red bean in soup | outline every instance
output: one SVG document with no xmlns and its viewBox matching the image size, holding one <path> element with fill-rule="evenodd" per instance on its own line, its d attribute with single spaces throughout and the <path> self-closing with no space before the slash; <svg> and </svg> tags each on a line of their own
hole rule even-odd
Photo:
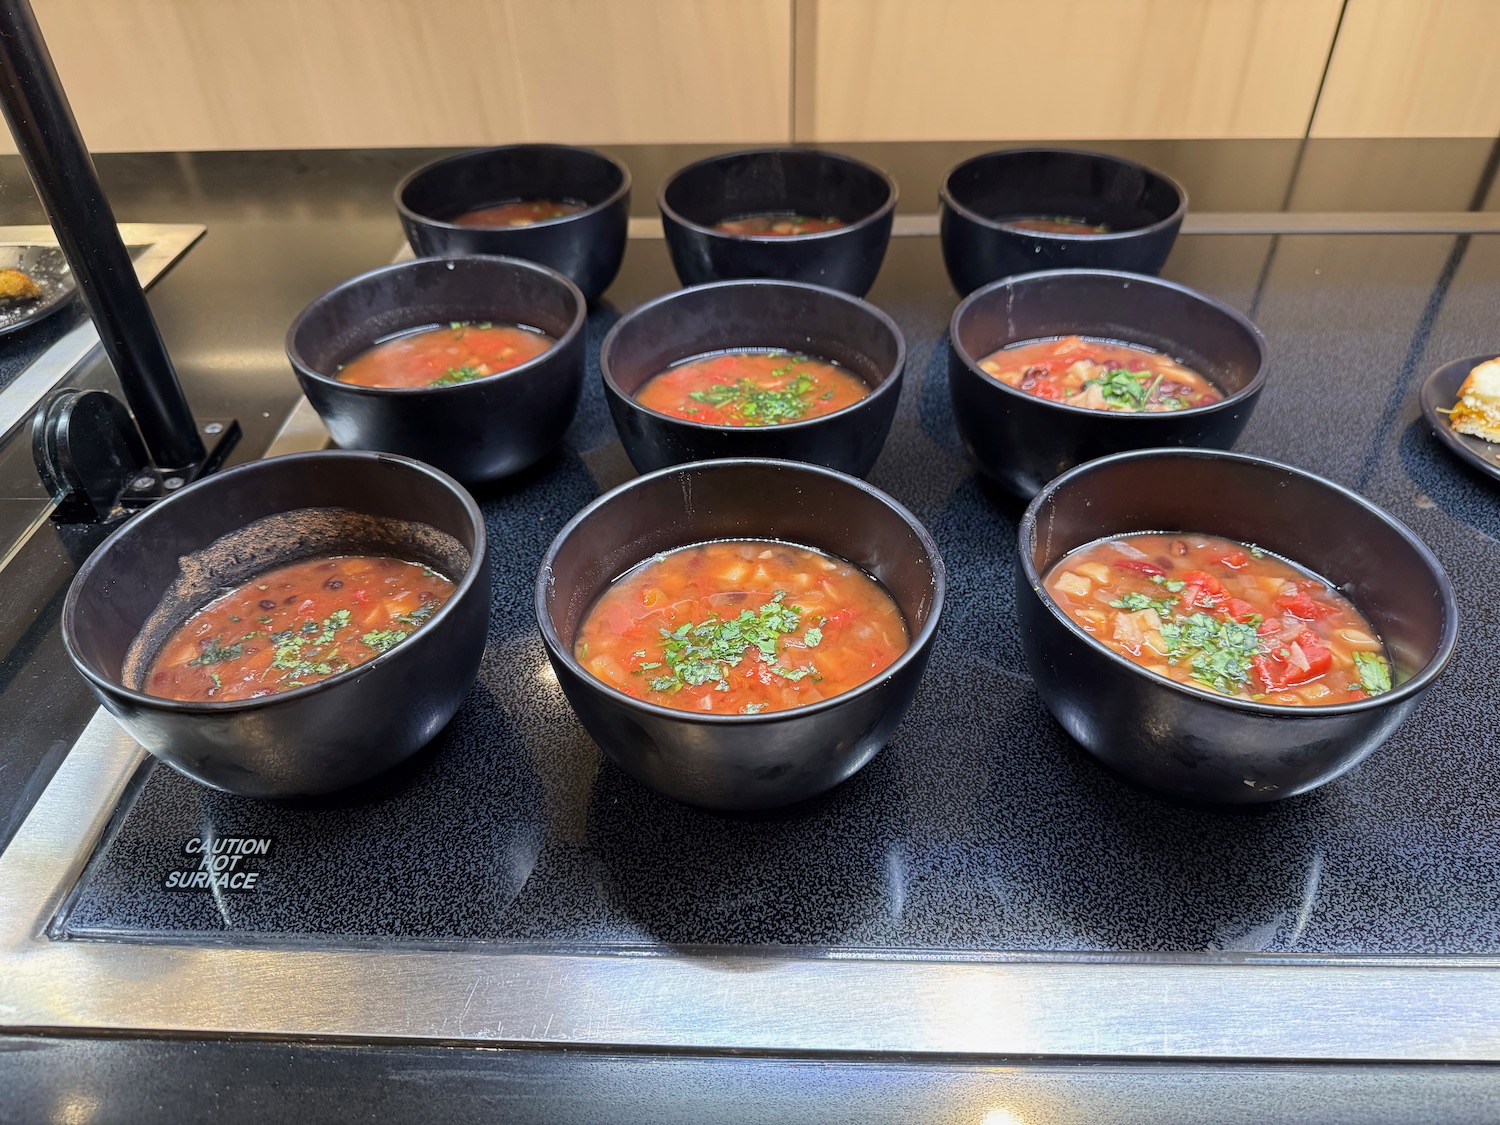
<svg viewBox="0 0 1500 1125">
<path fill-rule="evenodd" d="M 575 644 L 575 657 L 592 675 L 629 696 L 680 710 L 723 715 L 756 714 L 807 705 L 849 691 L 886 670 L 909 645 L 907 627 L 898 606 L 878 583 L 855 566 L 827 554 L 769 539 L 708 542 L 653 557 L 613 583 L 586 613 Z"/>
<path fill-rule="evenodd" d="M 170 635 L 151 665 L 144 688 L 148 694 L 171 699 L 195 701 L 245 700 L 304 686 L 365 663 L 404 640 L 424 624 L 452 594 L 453 582 L 424 565 L 384 556 L 336 556 L 300 562 L 266 572 L 199 610 Z"/>
<path fill-rule="evenodd" d="M 1193 533 L 1150 533 L 1101 540 L 1072 551 L 1049 570 L 1043 581 L 1047 593 L 1084 631 L 1122 655 L 1168 679 L 1243 699 L 1286 705 L 1329 705 L 1356 701 L 1391 690 L 1391 664 L 1382 640 L 1355 606 L 1326 583 L 1288 561 L 1245 543 Z"/>
<path fill-rule="evenodd" d="M 1012 344 L 979 360 L 979 368 L 998 380 L 1029 394 L 1069 405 L 1107 411 L 1139 413 L 1174 411 L 1220 402 L 1224 396 L 1207 378 L 1161 353 L 1116 341 L 1076 336 Z"/>
<path fill-rule="evenodd" d="M 526 226 L 579 213 L 586 209 L 587 204 L 546 199 L 516 201 L 470 210 L 448 220 L 457 225 L 471 227 L 507 227 Z"/>
<path fill-rule="evenodd" d="M 765 426 L 810 419 L 839 411 L 867 397 L 871 390 L 862 378 L 832 363 L 804 355 L 771 350 L 748 350 L 692 357 L 650 378 L 635 394 L 637 402 L 662 414 L 711 425 L 732 426 Z"/>
<path fill-rule="evenodd" d="M 342 366 L 336 376 L 340 381 L 365 386 L 395 388 L 419 388 L 457 385 L 506 371 L 545 353 L 556 341 L 541 332 L 520 326 L 485 322 L 453 322 L 448 325 L 419 329 L 379 342 Z"/>
<path fill-rule="evenodd" d="M 787 213 L 759 213 L 721 221 L 714 225 L 713 229 L 723 233 L 745 236 L 762 236 L 785 237 L 819 233 L 840 229 L 847 225 L 839 219 Z"/>
</svg>

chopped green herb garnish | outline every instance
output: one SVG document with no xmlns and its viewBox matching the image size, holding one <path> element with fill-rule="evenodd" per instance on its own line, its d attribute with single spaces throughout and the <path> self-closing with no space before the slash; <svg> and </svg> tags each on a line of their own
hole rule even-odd
<svg viewBox="0 0 1500 1125">
<path fill-rule="evenodd" d="M 1097 385 L 1106 403 L 1117 408 L 1139 412 L 1145 409 L 1151 395 L 1162 380 L 1162 375 L 1154 375 L 1148 371 L 1133 372 L 1123 369 L 1113 369 L 1104 376 L 1086 381 L 1084 386 Z"/>
<path fill-rule="evenodd" d="M 781 638 L 799 629 L 801 609 L 784 603 L 785 592 L 779 592 L 757 610 L 744 610 L 736 617 L 726 620 L 714 616 L 701 623 L 684 623 L 674 630 L 662 629 L 663 659 L 670 672 L 648 681 L 653 691 L 671 691 L 712 682 L 717 690 L 729 690 L 727 672 L 748 655 L 773 665 L 770 671 L 795 681 L 813 672 L 812 668 L 789 670 L 776 665 Z"/>
<path fill-rule="evenodd" d="M 1354 652 L 1353 657 L 1359 674 L 1361 688 L 1372 696 L 1389 692 L 1392 688 L 1389 664 L 1378 654 L 1366 652 Z"/>
<path fill-rule="evenodd" d="M 822 637 L 822 628 L 814 627 L 807 630 L 803 637 L 803 642 L 808 647 L 815 647 L 821 643 Z"/>
<path fill-rule="evenodd" d="M 1167 646 L 1169 662 L 1173 664 L 1186 660 L 1192 670 L 1192 678 L 1205 685 L 1232 695 L 1249 681 L 1252 658 L 1259 653 L 1259 639 L 1255 625 L 1222 620 L 1205 613 L 1196 613 L 1186 618 L 1163 624 L 1159 631 Z"/>
<path fill-rule="evenodd" d="M 236 643 L 225 646 L 221 644 L 215 639 L 206 646 L 197 657 L 187 663 L 192 666 L 202 666 L 215 665 L 226 661 L 238 659 L 242 656 L 244 647 L 242 643 Z"/>
<path fill-rule="evenodd" d="M 747 425 L 770 425 L 800 419 L 807 411 L 807 397 L 815 386 L 814 380 L 805 372 L 801 372 L 784 387 L 778 390 L 763 389 L 749 379 L 740 379 L 734 384 L 716 384 L 707 389 L 689 392 L 689 397 L 698 402 L 734 411 Z"/>
<path fill-rule="evenodd" d="M 741 714 L 752 715 L 760 713 L 768 705 L 762 701 L 757 703 L 747 703 L 741 710 Z"/>
<path fill-rule="evenodd" d="M 484 377 L 484 373 L 474 366 L 467 365 L 459 367 L 450 368 L 441 376 L 427 384 L 434 387 L 457 385 L 475 380 Z"/>
<path fill-rule="evenodd" d="M 1169 597 L 1162 599 L 1153 599 L 1142 593 L 1136 592 L 1130 592 L 1109 603 L 1110 607 L 1134 611 L 1153 609 L 1160 615 L 1167 615 L 1173 606 L 1179 603 L 1180 599 L 1176 597 Z"/>
<path fill-rule="evenodd" d="M 432 617 L 439 607 L 436 601 L 420 604 L 416 609 L 404 613 L 395 615 L 394 620 L 413 629 L 418 627 Z"/>
<path fill-rule="evenodd" d="M 1179 593 L 1184 587 L 1186 583 L 1182 580 L 1167 579 L 1164 575 L 1151 575 L 1151 581 L 1162 586 L 1172 593 Z"/>
<path fill-rule="evenodd" d="M 365 633 L 360 639 L 363 644 L 379 653 L 384 653 L 406 638 L 409 634 L 401 630 L 388 629 Z"/>
</svg>

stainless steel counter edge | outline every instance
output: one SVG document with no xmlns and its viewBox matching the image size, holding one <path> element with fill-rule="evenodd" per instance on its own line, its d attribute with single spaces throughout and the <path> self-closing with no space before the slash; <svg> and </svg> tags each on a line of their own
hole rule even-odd
<svg viewBox="0 0 1500 1125">
<path fill-rule="evenodd" d="M 96 715 L 0 861 L 0 1026 L 19 1030 L 188 1032 L 229 1035 L 839 1054 L 1317 1060 L 1500 1061 L 1500 963 L 1479 959 L 1321 964 L 1084 963 L 1039 959 L 998 963 L 832 956 L 816 959 L 721 951 L 651 955 L 570 955 L 494 950 L 447 952 L 400 949 L 245 948 L 227 942 L 200 947 L 47 940 L 44 930 L 90 854 L 144 753 L 101 711 Z"/>
</svg>

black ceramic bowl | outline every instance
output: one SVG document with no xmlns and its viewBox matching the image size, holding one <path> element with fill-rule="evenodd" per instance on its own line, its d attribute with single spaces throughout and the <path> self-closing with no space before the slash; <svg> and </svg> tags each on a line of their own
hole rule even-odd
<svg viewBox="0 0 1500 1125">
<path fill-rule="evenodd" d="M 848 156 L 815 150 L 778 148 L 733 153 L 711 157 L 679 169 L 662 187 L 657 199 L 674 268 L 685 286 L 739 278 L 772 278 L 813 283 L 863 296 L 873 284 L 887 249 L 898 194 L 895 182 L 881 170 Z M 729 234 L 712 228 L 720 222 L 766 211 L 839 219 L 847 225 L 827 232 L 794 236 L 757 236 Z"/>
<path fill-rule="evenodd" d="M 791 281 L 727 281 L 676 291 L 645 304 L 621 319 L 604 339 L 600 360 L 607 401 L 627 454 L 637 469 L 644 472 L 692 461 L 725 457 L 759 457 L 801 460 L 864 477 L 878 457 L 892 424 L 904 373 L 905 341 L 898 327 L 886 314 L 863 300 L 835 290 Z M 678 361 L 704 353 L 769 347 L 837 362 L 870 385 L 869 396 L 843 410 L 812 419 L 762 427 L 717 426 L 672 417 L 644 407 L 633 397 L 647 380 Z"/>
<path fill-rule="evenodd" d="M 592 304 L 617 276 L 626 246 L 631 178 L 628 168 L 605 154 L 586 148 L 549 144 L 519 144 L 460 153 L 418 168 L 403 179 L 395 191 L 396 206 L 411 247 L 418 256 L 449 257 L 470 254 L 510 256 L 540 262 L 568 276 Z M 527 199 L 547 199 L 587 204 L 582 212 L 521 227 L 491 228 L 461 226 L 451 221 L 465 212 L 492 205 Z"/>
<path fill-rule="evenodd" d="M 1276 800 L 1315 788 L 1356 765 L 1394 732 L 1445 666 L 1453 650 L 1459 621 L 1451 587 L 1437 559 L 1408 529 L 1357 495 L 1326 479 L 1264 459 L 1206 450 L 1159 449 L 1121 454 L 1082 465 L 1054 481 L 1034 499 L 1021 522 L 1017 582 L 1018 615 L 1026 660 L 1042 700 L 1070 735 L 1106 764 L 1144 787 L 1192 801 L 1246 803 Z M 1203 532 L 1252 543 L 1310 569 L 1344 593 L 1372 623 L 1393 657 L 1393 691 L 1351 704 L 1298 707 L 1239 700 L 1157 676 L 1084 633 L 1041 587 L 1042 577 L 1069 551 L 1106 536 L 1150 531 Z"/>
<path fill-rule="evenodd" d="M 272 458 L 210 476 L 151 507 L 110 536 L 83 565 L 67 593 L 61 630 L 68 653 L 102 704 L 145 749 L 199 782 L 245 796 L 280 798 L 324 793 L 358 783 L 400 763 L 433 738 L 458 710 L 477 672 L 488 623 L 490 584 L 484 520 L 476 504 L 457 482 L 426 465 L 386 454 L 333 451 Z M 311 557 L 354 553 L 388 554 L 432 566 L 456 581 L 451 598 L 413 636 L 364 664 L 314 684 L 253 700 L 198 703 L 163 699 L 138 690 L 151 661 L 173 628 L 219 594 L 269 569 Z"/>
<path fill-rule="evenodd" d="M 782 461 L 744 459 L 700 462 L 642 476 L 604 495 L 579 513 L 556 537 L 543 560 L 536 589 L 536 612 L 545 647 L 564 693 L 586 729 L 609 758 L 641 782 L 680 801 L 716 809 L 763 809 L 797 802 L 837 785 L 865 765 L 892 736 L 914 696 L 935 636 L 944 597 L 944 567 L 933 540 L 912 514 L 886 495 L 856 479 L 821 467 Z M 879 580 L 901 608 L 911 635 L 910 647 L 889 669 L 852 691 L 800 708 L 757 715 L 708 715 L 672 709 L 626 696 L 591 675 L 573 656 L 578 628 L 589 607 L 615 578 L 656 553 L 710 540 L 767 537 L 818 549 L 854 563 Z"/>
<path fill-rule="evenodd" d="M 1155 274 L 1166 261 L 1188 208 L 1184 187 L 1164 174 L 1125 158 L 1084 151 L 1060 149 L 1018 149 L 987 153 L 962 162 L 947 174 L 940 190 L 940 228 L 942 249 L 949 276 L 959 293 L 966 294 L 994 280 L 1019 273 L 1058 268 L 1098 268 Z M 1044 233 L 1017 229 L 1006 220 L 1041 217 L 1077 219 L 1111 228 L 1104 234 Z"/>
<path fill-rule="evenodd" d="M 949 383 L 958 433 L 981 469 L 1001 487 L 1026 499 L 1058 474 L 1085 461 L 1125 450 L 1169 445 L 1223 447 L 1232 445 L 1248 421 L 1265 378 L 1266 346 L 1259 329 L 1233 308 L 1178 284 L 1144 276 L 1104 271 L 1061 270 L 1022 275 L 994 283 L 964 299 L 954 312 L 950 327 Z M 991 352 L 1014 343 L 1073 334 L 1112 339 L 1164 352 L 1207 377 L 1226 397 L 1216 404 L 1178 411 L 1140 414 L 1097 410 L 1044 399 L 1013 388 L 985 373 L 977 363 Z"/>
<path fill-rule="evenodd" d="M 313 301 L 291 324 L 285 347 L 302 389 L 339 446 L 392 452 L 423 460 L 469 483 L 493 480 L 524 469 L 556 447 L 575 414 L 583 382 L 585 303 L 577 287 L 556 271 L 516 258 L 418 259 L 376 269 L 344 283 Z M 526 325 L 552 335 L 558 342 L 538 357 L 499 374 L 450 387 L 386 388 L 351 385 L 334 377 L 339 367 L 378 341 L 416 328 L 469 320 Z"/>
</svg>

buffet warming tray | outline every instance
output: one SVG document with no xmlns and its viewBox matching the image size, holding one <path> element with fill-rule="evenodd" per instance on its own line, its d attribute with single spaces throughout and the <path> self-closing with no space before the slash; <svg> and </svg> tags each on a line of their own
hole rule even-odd
<svg viewBox="0 0 1500 1125">
<path fill-rule="evenodd" d="M 208 790 L 151 761 L 101 712 L 89 725 L 0 860 L 0 1026 L 33 1029 L 104 1029 L 811 1053 L 1403 1060 L 1500 1060 L 1500 745 L 1499 613 L 1500 491 L 1442 449 L 1419 416 L 1417 386 L 1441 361 L 1500 348 L 1500 234 L 1201 232 L 1181 238 L 1164 274 L 1230 302 L 1262 325 L 1271 350 L 1269 383 L 1238 449 L 1299 465 L 1354 488 L 1405 522 L 1434 549 L 1455 583 L 1463 626 L 1454 662 L 1409 721 L 1365 764 L 1316 792 L 1268 806 L 1228 810 L 1171 804 L 1118 781 L 1070 742 L 1031 690 L 1012 613 L 1018 509 L 978 480 L 955 435 L 945 376 L 946 324 L 955 302 L 927 229 L 901 231 L 872 297 L 905 331 L 910 351 L 899 416 L 871 480 L 911 508 L 936 537 L 949 569 L 948 606 L 928 674 L 898 736 L 865 770 L 826 796 L 768 816 L 725 816 L 684 807 L 643 788 L 603 760 L 562 699 L 535 631 L 531 585 L 544 547 L 578 508 L 631 474 L 606 412 L 594 357 L 617 308 L 591 314 L 586 395 L 564 450 L 530 473 L 480 493 L 496 561 L 490 637 L 477 685 L 453 724 L 410 764 L 358 790 L 315 801 L 260 803 Z M 613 299 L 622 306 L 674 286 L 661 245 L 639 229 Z M 299 410 L 274 453 L 320 445 L 325 436 Z M 244 876 L 216 887 L 194 874 L 216 868 Z"/>
</svg>

